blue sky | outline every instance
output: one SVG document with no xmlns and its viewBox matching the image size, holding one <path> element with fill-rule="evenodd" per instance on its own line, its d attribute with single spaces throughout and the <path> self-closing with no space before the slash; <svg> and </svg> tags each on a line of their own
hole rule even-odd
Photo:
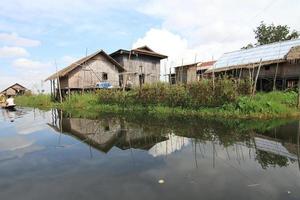
<svg viewBox="0 0 300 200">
<path fill-rule="evenodd" d="M 89 54 L 102 48 L 109 53 L 121 48 L 128 49 L 143 45 L 148 45 L 156 51 L 169 55 L 169 59 L 162 64 L 171 67 L 181 63 L 182 58 L 186 64 L 193 62 L 196 56 L 197 61 L 215 59 L 225 52 L 235 50 L 250 42 L 254 42 L 253 29 L 263 20 L 268 23 L 287 24 L 293 29 L 300 30 L 300 5 L 298 0 L 247 0 L 243 1 L 229 0 L 225 1 L 219 0 L 112 0 L 61 0 L 56 2 L 48 0 L 1 0 L 0 15 L 0 90 L 15 82 L 23 84 L 31 89 L 41 88 L 41 81 L 56 70 L 54 63 L 55 59 L 59 70 L 84 55 L 87 47 Z"/>
</svg>

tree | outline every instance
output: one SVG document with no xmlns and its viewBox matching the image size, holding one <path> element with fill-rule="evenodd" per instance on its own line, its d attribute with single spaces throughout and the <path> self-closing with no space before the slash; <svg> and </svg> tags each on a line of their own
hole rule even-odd
<svg viewBox="0 0 300 200">
<path fill-rule="evenodd" d="M 241 48 L 242 49 L 249 49 L 254 47 L 255 46 L 251 43 L 249 43 L 249 44 Z"/>
<path fill-rule="evenodd" d="M 290 31 L 290 27 L 289 27 L 286 25 L 279 25 L 275 26 L 273 23 L 269 25 L 266 24 L 262 21 L 260 25 L 254 30 L 256 41 L 257 39 L 257 46 L 261 45 L 268 44 L 276 42 L 289 40 L 294 39 L 299 37 L 299 34 L 296 30 Z"/>
</svg>

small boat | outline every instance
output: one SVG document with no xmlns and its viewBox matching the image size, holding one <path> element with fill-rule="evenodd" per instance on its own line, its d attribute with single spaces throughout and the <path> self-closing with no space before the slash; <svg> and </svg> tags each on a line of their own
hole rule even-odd
<svg viewBox="0 0 300 200">
<path fill-rule="evenodd" d="M 16 105 L 6 105 L 4 106 L 1 107 L 8 110 L 15 110 Z"/>
</svg>

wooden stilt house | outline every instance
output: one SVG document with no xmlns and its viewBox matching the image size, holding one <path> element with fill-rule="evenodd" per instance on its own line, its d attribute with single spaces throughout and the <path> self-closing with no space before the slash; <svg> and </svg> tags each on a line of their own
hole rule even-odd
<svg viewBox="0 0 300 200">
<path fill-rule="evenodd" d="M 213 73 L 217 76 L 224 76 L 224 75 L 237 78 L 250 78 L 250 80 L 257 82 L 256 86 L 256 90 L 270 91 L 275 89 L 284 90 L 284 89 L 296 87 L 298 83 L 300 75 L 300 39 L 295 39 L 293 40 L 285 41 L 259 46 L 249 49 L 235 51 L 223 54 L 221 57 L 206 73 Z M 257 74 L 257 81 L 255 79 Z"/>
</svg>

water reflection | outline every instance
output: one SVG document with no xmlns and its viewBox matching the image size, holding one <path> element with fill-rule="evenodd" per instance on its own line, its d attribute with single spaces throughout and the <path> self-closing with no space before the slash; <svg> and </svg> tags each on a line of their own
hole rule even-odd
<svg viewBox="0 0 300 200">
<path fill-rule="evenodd" d="M 108 153 L 114 146 L 122 150 L 134 149 L 145 150 L 150 155 L 154 157 L 166 156 L 170 154 L 178 152 L 182 149 L 190 146 L 193 150 L 195 167 L 199 167 L 198 158 L 211 158 L 212 167 L 216 168 L 216 158 L 236 162 L 240 165 L 248 160 L 253 160 L 259 163 L 262 169 L 266 169 L 270 167 L 284 167 L 295 162 L 299 162 L 299 132 L 298 123 L 291 123 L 271 129 L 262 129 L 250 126 L 248 130 L 244 126 L 243 130 L 232 128 L 216 121 L 199 121 L 188 123 L 174 120 L 161 122 L 153 119 L 149 120 L 127 118 L 121 117 L 103 116 L 97 119 L 89 119 L 77 117 L 73 117 L 69 114 L 56 110 L 51 110 L 52 120 L 48 125 L 56 131 L 73 137 L 104 153 Z"/>
<path fill-rule="evenodd" d="M 99 114 L 99 116 L 85 117 L 78 114 L 69 114 L 59 110 L 45 111 L 26 109 L 16 109 L 14 123 L 1 109 L 0 116 L 0 199 L 24 199 L 28 200 L 51 199 L 124 199 L 136 200 L 169 199 L 175 200 L 186 199 L 298 199 L 300 195 L 299 148 L 299 121 L 229 121 L 158 119 L 154 119 L 148 116 L 120 116 Z"/>
</svg>

